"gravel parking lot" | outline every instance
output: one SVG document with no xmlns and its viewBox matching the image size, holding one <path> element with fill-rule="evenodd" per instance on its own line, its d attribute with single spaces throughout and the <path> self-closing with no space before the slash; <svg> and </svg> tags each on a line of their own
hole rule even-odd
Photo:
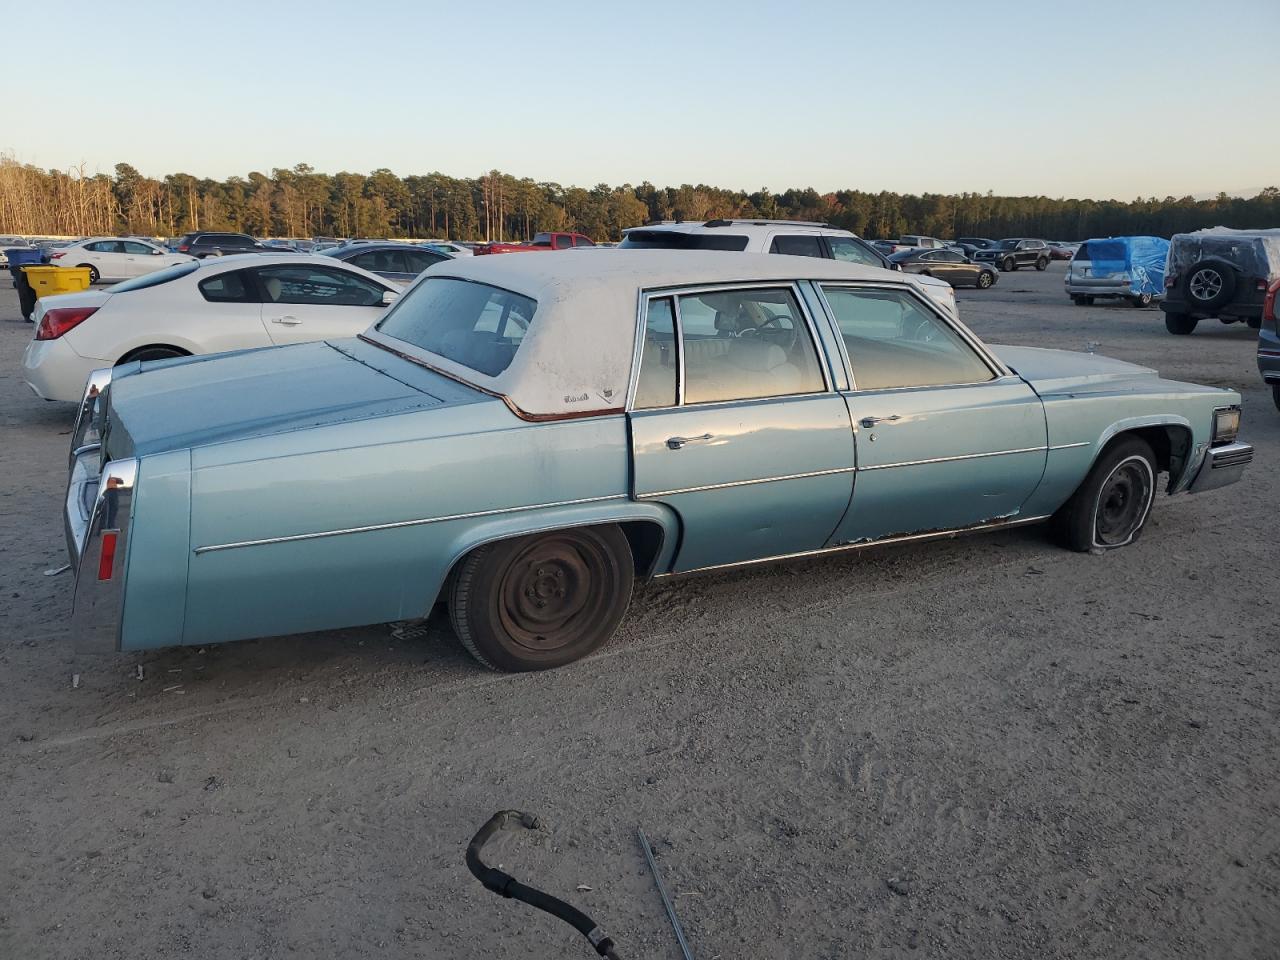
<svg viewBox="0 0 1280 960">
<path fill-rule="evenodd" d="M 18 958 L 589 957 L 566 926 L 485 892 L 466 872 L 461 854 L 473 831 L 498 808 L 529 809 L 546 821 L 538 834 L 502 840 L 493 859 L 517 875 L 582 904 L 633 958 L 679 956 L 634 836 L 638 824 L 650 835 L 697 957 L 1274 957 L 1280 954 L 1280 612 L 1275 585 L 1280 549 L 1280 418 L 1255 370 L 1252 330 L 1204 323 L 1193 337 L 1167 336 L 1159 310 L 1069 304 L 1059 265 L 1004 275 L 993 290 L 959 292 L 963 318 L 989 342 L 1085 349 L 1157 367 L 1165 376 L 1236 388 L 1244 394 L 1243 435 L 1258 451 L 1242 484 L 1200 497 L 1159 500 L 1142 541 L 1102 557 L 1063 552 L 1038 527 L 679 581 L 641 589 L 620 634 L 601 654 L 557 672 L 516 676 L 484 673 L 459 649 L 438 612 L 425 638 L 397 640 L 383 627 L 90 660 L 73 655 L 65 622 L 70 578 L 43 573 L 65 562 L 60 518 L 72 408 L 35 400 L 20 379 L 19 358 L 31 332 L 6 281 L 0 291 L 0 765 L 0 956 Z"/>
</svg>

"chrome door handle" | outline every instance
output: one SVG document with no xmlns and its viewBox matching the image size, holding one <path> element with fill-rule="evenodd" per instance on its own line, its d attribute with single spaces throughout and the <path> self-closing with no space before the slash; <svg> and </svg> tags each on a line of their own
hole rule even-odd
<svg viewBox="0 0 1280 960">
<path fill-rule="evenodd" d="M 863 417 L 860 422 L 863 427 L 869 428 L 881 423 L 890 422 L 896 422 L 902 418 L 898 415 L 893 415 L 886 417 Z"/>
<path fill-rule="evenodd" d="M 284 325 L 297 325 L 301 323 L 301 320 L 291 315 L 288 315 L 280 317 L 272 318 L 271 322 Z"/>
<path fill-rule="evenodd" d="M 713 435 L 708 433 L 699 436 L 691 437 L 682 437 L 678 436 L 669 438 L 666 442 L 667 446 L 673 450 L 677 450 L 681 449 L 688 443 L 700 441 L 708 441 L 713 439 Z"/>
</svg>

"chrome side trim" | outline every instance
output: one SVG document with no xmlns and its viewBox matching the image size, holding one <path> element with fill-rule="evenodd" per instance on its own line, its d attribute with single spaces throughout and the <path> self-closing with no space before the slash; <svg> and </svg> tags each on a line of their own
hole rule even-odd
<svg viewBox="0 0 1280 960">
<path fill-rule="evenodd" d="M 718 571 L 824 555 L 900 543 L 955 538 L 969 534 L 1029 525 L 1050 520 L 1050 514 L 1013 520 L 990 522 L 967 527 L 926 532 L 836 545 L 819 549 L 709 566 L 672 573 L 657 574 L 652 579 L 658 579 Z"/>
<path fill-rule="evenodd" d="M 953 456 L 866 466 L 857 468 L 861 472 L 894 468 L 960 461 L 1016 454 L 1045 451 L 1049 448 L 1042 446 L 1006 450 Z"/>
<path fill-rule="evenodd" d="M 604 496 L 503 508 L 435 517 L 360 526 L 308 533 L 207 545 L 196 547 L 193 552 L 197 555 L 224 550 L 325 538 L 353 534 L 426 525 L 456 520 L 471 519 L 551 508 L 627 499 L 625 494 Z"/>
<path fill-rule="evenodd" d="M 856 467 L 841 467 L 829 469 L 786 475 L 735 481 L 646 493 L 636 495 L 635 499 L 639 500 L 656 499 L 675 495 L 746 486 L 760 484 L 856 472 Z"/>
<path fill-rule="evenodd" d="M 68 495 L 67 520 L 70 560 L 76 571 L 76 577 L 70 622 L 77 650 L 84 652 L 109 652 L 118 651 L 133 497 L 137 479 L 139 460 L 131 458 L 109 462 L 98 477 L 89 480 L 82 468 L 77 481 L 75 473 Z M 76 508 L 73 498 L 83 503 L 82 489 L 85 485 L 97 482 L 93 504 L 84 527 L 77 530 L 78 518 L 71 511 Z M 108 578 L 100 578 L 103 538 L 106 533 L 115 534 Z M 71 541 L 78 536 L 78 545 Z"/>
<path fill-rule="evenodd" d="M 70 452 L 68 464 L 69 469 L 74 467 L 79 452 L 89 444 L 101 442 L 98 401 L 111 382 L 113 372 L 113 368 L 101 368 L 92 371 L 88 376 L 71 435 Z"/>
<path fill-rule="evenodd" d="M 1050 451 L 1078 448 L 1091 446 L 1091 441 L 1080 441 L 1071 443 L 1051 445 L 1047 448 Z"/>
</svg>

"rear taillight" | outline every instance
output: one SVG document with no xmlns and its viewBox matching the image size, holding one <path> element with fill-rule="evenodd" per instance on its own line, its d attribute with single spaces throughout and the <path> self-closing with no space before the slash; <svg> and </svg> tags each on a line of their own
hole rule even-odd
<svg viewBox="0 0 1280 960">
<path fill-rule="evenodd" d="M 1170 273 L 1166 274 L 1164 284 L 1167 289 L 1173 289 L 1177 284 L 1178 279 L 1176 274 Z"/>
<path fill-rule="evenodd" d="M 102 581 L 107 581 L 112 579 L 115 555 L 119 531 L 109 530 L 103 532 L 101 540 L 101 548 L 97 580 Z"/>
<path fill-rule="evenodd" d="M 51 254 L 51 259 L 56 260 L 61 258 L 66 255 L 64 250 L 59 252 L 55 252 Z"/>
<path fill-rule="evenodd" d="M 46 310 L 37 329 L 35 336 L 35 340 L 55 340 L 77 326 L 99 309 L 95 307 L 54 308 Z"/>
<path fill-rule="evenodd" d="M 1263 306 L 1263 320 L 1275 324 L 1277 321 L 1277 299 L 1280 298 L 1280 278 L 1271 283 L 1267 290 Z"/>
<path fill-rule="evenodd" d="M 187 253 L 190 248 L 190 244 L 179 244 L 177 248 L 177 252 Z"/>
</svg>

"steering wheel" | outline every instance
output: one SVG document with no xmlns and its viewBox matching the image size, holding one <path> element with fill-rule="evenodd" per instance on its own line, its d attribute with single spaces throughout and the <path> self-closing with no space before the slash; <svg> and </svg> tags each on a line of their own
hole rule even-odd
<svg viewBox="0 0 1280 960">
<path fill-rule="evenodd" d="M 789 315 L 781 314 L 771 316 L 758 326 L 745 328 L 739 332 L 738 337 L 761 337 L 764 329 L 772 325 L 778 325 L 783 319 L 791 323 L 790 329 L 778 327 L 782 332 L 791 334 L 783 349 L 789 354 L 794 349 L 798 334 L 798 327 L 794 320 Z"/>
</svg>

